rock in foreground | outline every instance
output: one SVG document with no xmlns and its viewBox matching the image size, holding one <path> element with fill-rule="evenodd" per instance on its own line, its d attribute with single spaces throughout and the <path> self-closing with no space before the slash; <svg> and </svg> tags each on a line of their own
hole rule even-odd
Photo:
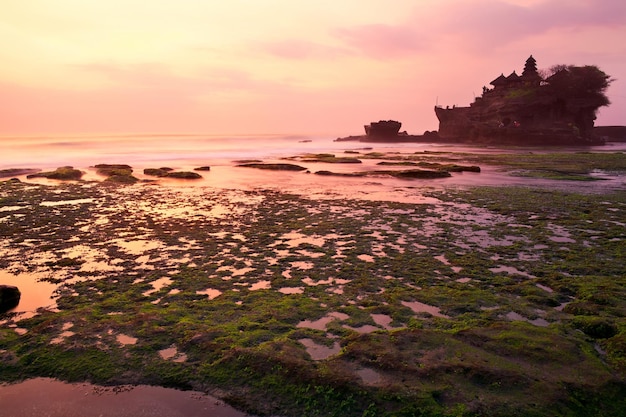
<svg viewBox="0 0 626 417">
<path fill-rule="evenodd" d="M 13 309 L 18 305 L 21 297 L 21 294 L 18 287 L 7 285 L 0 285 L 0 314 L 8 311 Z"/>
</svg>

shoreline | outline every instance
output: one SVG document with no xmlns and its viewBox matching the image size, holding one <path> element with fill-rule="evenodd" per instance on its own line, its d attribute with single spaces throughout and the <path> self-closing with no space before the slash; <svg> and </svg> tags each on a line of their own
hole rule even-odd
<svg viewBox="0 0 626 417">
<path fill-rule="evenodd" d="M 1 318 L 0 339 L 6 378 L 42 375 L 110 384 L 143 383 L 205 389 L 240 409 L 261 414 L 301 415 L 304 408 L 360 416 L 368 407 L 381 415 L 394 410 L 431 410 L 433 415 L 462 405 L 473 413 L 498 408 L 504 416 L 509 410 L 502 402 L 533 396 L 536 406 L 523 402 L 513 406 L 538 413 L 556 407 L 571 411 L 568 393 L 559 388 L 564 384 L 602 407 L 617 407 L 625 387 L 620 381 L 619 352 L 611 346 L 624 336 L 618 330 L 622 319 L 611 311 L 626 311 L 620 278 L 626 274 L 618 260 L 626 200 L 623 176 L 626 169 L 621 153 L 511 154 L 492 152 L 470 155 L 389 152 L 387 162 L 415 163 L 462 157 L 465 164 L 523 167 L 537 177 L 524 177 L 524 186 L 467 186 L 445 180 L 329 179 L 303 173 L 262 171 L 231 166 L 209 171 L 206 176 L 244 169 L 246 179 L 255 178 L 255 187 L 215 187 L 209 181 L 190 186 L 167 180 L 160 187 L 147 184 L 105 186 L 100 182 L 0 182 L 0 236 L 3 246 L 0 268 L 19 277 L 33 276 L 58 286 L 54 309 Z M 359 164 L 323 164 L 335 170 L 375 169 L 383 155 Z M 622 172 L 615 187 L 607 187 L 611 180 L 592 180 L 593 169 Z M 590 283 L 602 286 L 608 305 L 587 301 Z M 490 170 L 452 175 L 450 179 L 479 178 Z M 571 164 L 570 180 L 547 179 L 556 172 L 563 177 Z M 362 198 L 368 187 L 373 195 L 391 196 L 370 201 Z M 338 195 L 336 187 L 350 182 L 349 193 Z M 395 389 L 400 382 L 411 388 L 400 395 Z M 585 259 L 605 259 L 594 269 Z M 320 188 L 320 181 L 328 181 L 317 196 L 310 187 Z M 395 202 L 399 187 L 406 196 Z M 584 375 L 585 387 L 575 382 Z"/>
</svg>

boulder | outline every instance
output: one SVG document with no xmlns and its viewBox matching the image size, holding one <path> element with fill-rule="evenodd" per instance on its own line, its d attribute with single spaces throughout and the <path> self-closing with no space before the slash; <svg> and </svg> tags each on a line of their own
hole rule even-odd
<svg viewBox="0 0 626 417">
<path fill-rule="evenodd" d="M 306 170 L 306 168 L 298 165 L 285 163 L 248 163 L 244 164 L 237 165 L 237 167 L 244 167 L 262 169 L 269 170 L 292 171 L 302 171 Z"/>
<path fill-rule="evenodd" d="M 0 285 L 0 314 L 11 310 L 16 307 L 19 303 L 21 296 L 21 294 L 18 287 L 7 285 Z"/>
<path fill-rule="evenodd" d="M 201 175 L 195 172 L 179 171 L 181 172 L 171 172 L 167 173 L 166 177 L 168 178 L 185 179 L 201 179 L 202 177 Z"/>
<path fill-rule="evenodd" d="M 63 167 L 58 167 L 55 171 L 45 172 L 41 172 L 33 174 L 27 176 L 28 179 L 37 178 L 44 178 L 62 180 L 80 180 L 83 174 L 83 172 L 74 168 L 70 166 Z"/>
<path fill-rule="evenodd" d="M 168 171 L 162 168 L 145 168 L 143 172 L 144 174 L 149 176 L 164 177 L 168 176 L 168 175 L 170 171 Z"/>
<path fill-rule="evenodd" d="M 132 167 L 128 165 L 124 164 L 99 164 L 95 166 L 98 174 L 105 176 L 124 175 L 131 175 L 133 171 Z"/>
</svg>

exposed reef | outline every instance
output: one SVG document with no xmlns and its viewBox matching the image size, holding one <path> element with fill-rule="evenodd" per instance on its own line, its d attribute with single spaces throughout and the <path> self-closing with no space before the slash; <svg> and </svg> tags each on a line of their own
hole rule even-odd
<svg viewBox="0 0 626 417">
<path fill-rule="evenodd" d="M 54 171 L 42 172 L 31 174 L 27 176 L 28 179 L 37 178 L 43 178 L 59 180 L 80 180 L 84 173 L 70 166 L 66 166 L 64 167 L 59 167 Z"/>
<path fill-rule="evenodd" d="M 201 175 L 195 172 L 183 171 L 174 171 L 170 168 L 147 168 L 143 171 L 145 175 L 158 177 L 161 178 L 189 179 L 201 179 L 202 177 Z"/>
<path fill-rule="evenodd" d="M 292 171 L 302 171 L 306 170 L 306 168 L 298 165 L 285 163 L 246 163 L 244 164 L 240 164 L 236 166 L 239 167 L 253 168 L 269 170 Z"/>
<path fill-rule="evenodd" d="M 12 177 L 29 174 L 34 174 L 40 171 L 39 169 L 25 168 L 9 168 L 7 169 L 1 169 L 0 172 L 0 178 Z"/>
<path fill-rule="evenodd" d="M 371 176 L 376 177 L 385 176 L 409 179 L 427 179 L 446 178 L 452 176 L 448 171 L 432 170 L 410 169 L 411 170 L 382 170 L 368 171 L 349 173 L 337 173 L 325 170 L 315 172 L 316 175 L 351 177 L 367 177 Z"/>
<path fill-rule="evenodd" d="M 425 143 L 440 142 L 439 134 L 435 131 L 426 131 L 421 135 L 414 135 L 403 132 L 392 135 L 383 136 L 359 135 L 354 135 L 345 137 L 341 137 L 334 140 L 336 142 L 353 141 L 379 143 Z"/>
</svg>

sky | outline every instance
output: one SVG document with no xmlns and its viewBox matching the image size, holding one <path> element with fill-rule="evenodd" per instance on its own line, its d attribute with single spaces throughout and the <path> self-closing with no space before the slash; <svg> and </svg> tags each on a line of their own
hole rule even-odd
<svg viewBox="0 0 626 417">
<path fill-rule="evenodd" d="M 467 106 L 500 74 L 521 73 L 526 60 L 532 53 L 540 70 L 557 65 L 595 65 L 615 79 L 606 93 L 613 104 L 599 110 L 596 125 L 626 125 L 626 4 L 623 0 L 178 0 L 2 0 L 0 7 L 0 135 L 148 133 L 247 134 L 310 134 L 340 136 L 363 133 L 363 125 L 372 121 L 392 119 L 403 122 L 403 129 L 414 135 L 438 128 L 434 105 Z"/>
</svg>

